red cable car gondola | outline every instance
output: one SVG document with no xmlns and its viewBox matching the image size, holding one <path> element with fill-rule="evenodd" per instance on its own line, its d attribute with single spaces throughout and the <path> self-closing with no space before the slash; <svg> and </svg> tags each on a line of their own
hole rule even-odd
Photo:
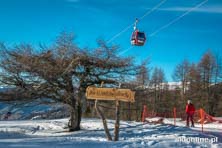
<svg viewBox="0 0 222 148">
<path fill-rule="evenodd" d="M 132 35 L 131 40 L 131 44 L 134 45 L 139 46 L 143 46 L 146 40 L 146 37 L 144 32 L 140 32 L 139 30 L 135 30 Z"/>
<path fill-rule="evenodd" d="M 137 18 L 134 26 L 134 32 L 132 33 L 131 40 L 131 44 L 137 46 L 143 46 L 144 45 L 146 40 L 146 36 L 144 32 L 139 31 L 137 28 L 138 19 Z"/>
</svg>

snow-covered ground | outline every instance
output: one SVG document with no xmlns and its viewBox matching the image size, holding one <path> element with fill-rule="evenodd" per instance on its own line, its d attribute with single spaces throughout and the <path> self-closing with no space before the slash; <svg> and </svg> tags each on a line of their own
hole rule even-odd
<svg viewBox="0 0 222 148">
<path fill-rule="evenodd" d="M 119 147 L 123 148 L 140 147 L 222 147 L 222 125 L 217 123 L 205 125 L 204 130 L 208 132 L 201 133 L 201 129 L 199 124 L 194 128 L 188 128 L 184 127 L 184 122 L 177 121 L 177 126 L 170 125 L 173 123 L 173 119 L 164 119 L 164 123 L 171 123 L 169 124 L 159 124 L 136 122 L 130 121 L 132 122 L 121 121 L 120 132 L 120 140 L 116 142 L 111 142 L 106 140 L 106 137 L 104 132 L 102 123 L 100 119 L 83 119 L 81 124 L 82 130 L 75 132 L 67 132 L 67 125 L 68 119 L 58 119 L 54 120 L 31 120 L 9 121 L 0 121 L 0 147 L 39 147 L 43 148 L 56 147 L 93 147 L 97 148 L 102 147 Z M 115 121 L 111 120 L 108 120 L 108 125 L 111 130 L 112 134 Z M 205 138 L 212 141 L 206 142 L 199 142 Z M 193 140 L 193 142 L 188 142 Z"/>
</svg>

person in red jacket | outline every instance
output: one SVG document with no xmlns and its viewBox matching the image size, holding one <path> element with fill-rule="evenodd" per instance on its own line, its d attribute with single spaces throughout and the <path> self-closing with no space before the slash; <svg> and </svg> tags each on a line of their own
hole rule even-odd
<svg viewBox="0 0 222 148">
<path fill-rule="evenodd" d="M 194 123 L 193 116 L 195 112 L 195 108 L 193 104 L 192 105 L 191 100 L 189 100 L 187 101 L 186 110 L 187 118 L 186 122 L 188 127 L 189 127 L 189 120 L 191 120 L 191 125 L 192 123 L 191 127 L 194 127 Z"/>
</svg>

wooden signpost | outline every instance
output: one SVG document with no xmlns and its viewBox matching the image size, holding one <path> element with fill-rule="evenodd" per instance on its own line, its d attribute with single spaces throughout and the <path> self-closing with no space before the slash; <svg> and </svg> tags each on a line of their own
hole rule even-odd
<svg viewBox="0 0 222 148">
<path fill-rule="evenodd" d="M 129 89 L 125 89 L 109 88 L 98 88 L 89 86 L 86 90 L 86 95 L 87 99 L 100 100 L 115 100 L 128 102 L 132 102 L 136 101 L 134 99 L 135 92 L 134 92 Z"/>
<path fill-rule="evenodd" d="M 95 107 L 97 112 L 102 119 L 105 132 L 108 140 L 112 141 L 112 138 L 109 131 L 105 117 L 102 112 L 99 108 L 98 106 L 98 102 L 99 100 L 110 101 L 116 101 L 116 120 L 114 132 L 114 141 L 118 141 L 119 137 L 119 128 L 120 114 L 120 110 L 119 112 L 120 105 L 119 101 L 130 102 L 135 102 L 134 95 L 135 97 L 135 92 L 134 92 L 129 89 L 111 88 L 101 88 L 103 84 L 104 83 L 102 83 L 100 88 L 89 86 L 86 90 L 86 98 L 90 100 L 95 100 Z"/>
</svg>

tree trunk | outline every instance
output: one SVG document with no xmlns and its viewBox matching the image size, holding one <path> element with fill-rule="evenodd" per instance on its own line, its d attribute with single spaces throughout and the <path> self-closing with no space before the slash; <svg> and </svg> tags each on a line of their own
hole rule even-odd
<svg viewBox="0 0 222 148">
<path fill-rule="evenodd" d="M 68 127 L 69 127 L 69 131 L 76 131 L 80 130 L 81 115 L 81 108 L 80 104 L 77 104 L 77 105 L 73 107 L 72 105 L 71 107 L 71 111 Z"/>
</svg>

